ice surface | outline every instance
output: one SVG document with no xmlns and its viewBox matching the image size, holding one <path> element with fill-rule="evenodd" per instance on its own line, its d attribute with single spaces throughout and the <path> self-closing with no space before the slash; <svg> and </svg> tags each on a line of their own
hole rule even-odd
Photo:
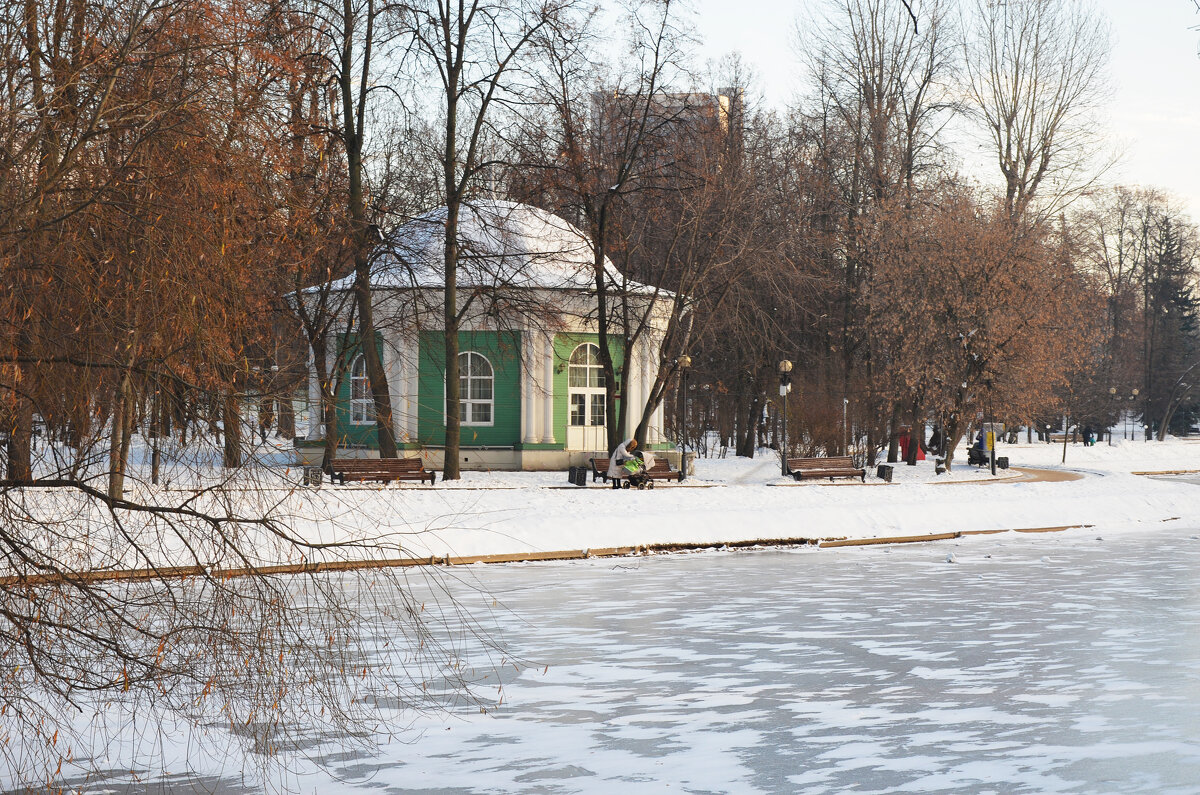
<svg viewBox="0 0 1200 795">
<path fill-rule="evenodd" d="M 466 605 L 478 600 L 477 586 L 499 599 L 492 630 L 527 666 L 504 668 L 504 702 L 497 710 L 418 719 L 419 739 L 352 759 L 327 758 L 328 772 L 309 771 L 293 782 L 300 791 L 498 793 L 1077 792 L 1194 792 L 1200 772 L 1200 613 L 1200 545 L 1189 539 L 1196 528 L 1162 528 L 1104 540 L 1069 534 L 984 536 L 926 545 L 809 551 L 720 552 L 561 564 L 471 567 L 458 589 Z M 952 550 L 959 565 L 943 562 Z"/>
</svg>

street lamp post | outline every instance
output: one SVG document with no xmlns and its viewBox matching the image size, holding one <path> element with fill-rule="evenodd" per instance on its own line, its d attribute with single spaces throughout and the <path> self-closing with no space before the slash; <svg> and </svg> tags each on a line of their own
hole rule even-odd
<svg viewBox="0 0 1200 795">
<path fill-rule="evenodd" d="M 780 384 L 779 393 L 782 399 L 782 424 L 783 434 L 781 454 L 781 474 L 785 477 L 789 474 L 787 458 L 788 452 L 788 423 L 787 396 L 791 389 L 791 372 L 793 368 L 792 362 L 788 360 L 781 360 L 778 365 L 778 371 L 780 375 Z"/>
<path fill-rule="evenodd" d="M 1139 390 L 1135 388 L 1131 390 L 1131 394 L 1129 398 L 1130 404 L 1130 409 L 1126 411 L 1127 423 L 1132 411 L 1134 402 L 1139 394 Z M 1133 432 L 1131 427 L 1128 436 L 1131 441 L 1133 440 Z M 1123 437 L 1125 436 L 1124 429 L 1123 431 Z"/>
<path fill-rule="evenodd" d="M 1114 387 L 1110 387 L 1108 391 L 1110 398 L 1110 404 L 1116 401 L 1117 397 L 1117 389 Z M 1112 447 L 1112 427 L 1110 423 L 1108 430 L 1108 445 Z"/>
<path fill-rule="evenodd" d="M 996 471 L 996 444 L 994 414 L 992 411 L 992 383 L 991 379 L 986 379 L 985 384 L 987 388 L 988 402 L 989 428 L 985 435 L 985 440 L 988 445 L 989 450 L 990 474 L 995 477 Z"/>
<path fill-rule="evenodd" d="M 848 404 L 848 398 L 843 397 L 843 419 L 842 423 L 843 427 L 843 446 L 842 455 L 846 455 L 849 453 L 848 444 L 848 424 L 847 420 Z"/>
<path fill-rule="evenodd" d="M 682 409 L 680 417 L 681 445 L 680 471 L 683 477 L 687 477 L 687 461 L 686 456 L 687 432 L 688 386 L 687 382 L 689 369 L 693 359 L 684 353 L 677 358 L 677 365 L 681 371 L 682 393 Z"/>
</svg>

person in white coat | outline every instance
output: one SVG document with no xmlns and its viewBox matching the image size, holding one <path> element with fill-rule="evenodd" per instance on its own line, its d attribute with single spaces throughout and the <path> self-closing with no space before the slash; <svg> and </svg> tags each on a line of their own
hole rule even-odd
<svg viewBox="0 0 1200 795">
<path fill-rule="evenodd" d="M 613 481 L 615 487 L 620 486 L 619 481 L 627 477 L 628 473 L 623 466 L 624 462 L 633 457 L 633 453 L 638 446 L 637 439 L 630 438 L 621 443 L 613 452 L 609 459 L 608 478 Z"/>
</svg>

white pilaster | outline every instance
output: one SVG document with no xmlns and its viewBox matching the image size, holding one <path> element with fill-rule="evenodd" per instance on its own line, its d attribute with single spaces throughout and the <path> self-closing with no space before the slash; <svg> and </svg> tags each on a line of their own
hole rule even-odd
<svg viewBox="0 0 1200 795">
<path fill-rule="evenodd" d="M 641 346 L 641 402 L 638 409 L 638 420 L 640 420 L 641 413 L 644 409 L 646 402 L 649 400 L 652 383 L 651 372 L 652 360 L 649 340 L 643 339 Z"/>
<path fill-rule="evenodd" d="M 623 388 L 625 402 L 626 424 L 623 435 L 626 438 L 630 438 L 634 435 L 637 425 L 637 417 L 640 411 L 641 393 L 641 363 L 639 355 L 639 348 L 635 345 L 629 353 Z"/>
<path fill-rule="evenodd" d="M 389 396 L 392 409 L 392 433 L 397 442 L 402 442 L 404 437 L 402 419 L 396 415 L 401 411 L 404 389 L 401 373 L 401 366 L 397 347 L 400 339 L 385 332 L 381 335 L 381 358 L 388 386 Z"/>
<path fill-rule="evenodd" d="M 406 347 L 407 379 L 408 386 L 406 390 L 407 394 L 406 423 L 407 430 L 410 440 L 414 441 L 418 439 L 419 401 L 419 367 L 421 353 L 419 347 L 419 337 L 414 335 L 409 338 L 409 343 Z"/>
<path fill-rule="evenodd" d="M 651 439 L 654 444 L 661 443 L 664 439 L 663 431 L 664 413 L 664 406 L 661 401 L 653 413 L 650 427 L 651 431 Z"/>
<path fill-rule="evenodd" d="M 522 438 L 524 444 L 532 444 L 537 441 L 535 415 L 536 404 L 535 400 L 536 384 L 535 372 L 537 368 L 535 360 L 535 349 L 533 333 L 527 329 L 522 334 L 523 340 L 521 362 Z"/>
<path fill-rule="evenodd" d="M 542 385 L 543 393 L 543 410 L 542 443 L 549 444 L 557 443 L 554 437 L 554 418 L 553 414 L 554 394 L 554 357 L 553 334 L 547 334 L 543 342 L 544 380 Z"/>
<path fill-rule="evenodd" d="M 309 423 L 309 430 L 306 439 L 320 439 L 324 437 L 323 417 L 321 410 L 321 393 L 319 380 L 315 368 L 315 357 L 310 349 L 308 373 L 309 377 L 308 381 Z"/>
</svg>

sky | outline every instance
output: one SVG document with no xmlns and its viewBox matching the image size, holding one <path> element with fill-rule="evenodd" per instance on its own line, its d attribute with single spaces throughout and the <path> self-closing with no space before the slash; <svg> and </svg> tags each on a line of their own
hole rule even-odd
<svg viewBox="0 0 1200 795">
<path fill-rule="evenodd" d="M 1200 16 L 1192 0 L 1094 0 L 1096 7 L 1111 22 L 1113 46 L 1109 70 L 1111 89 L 1106 125 L 1112 147 L 1121 158 L 1106 176 L 1107 182 L 1158 187 L 1177 197 L 1194 220 L 1200 220 L 1200 32 L 1191 28 L 1200 25 Z M 703 57 L 714 59 L 735 50 L 756 70 L 766 102 L 780 107 L 803 86 L 803 74 L 795 42 L 795 21 L 813 4 L 811 0 L 694 0 Z"/>
</svg>

